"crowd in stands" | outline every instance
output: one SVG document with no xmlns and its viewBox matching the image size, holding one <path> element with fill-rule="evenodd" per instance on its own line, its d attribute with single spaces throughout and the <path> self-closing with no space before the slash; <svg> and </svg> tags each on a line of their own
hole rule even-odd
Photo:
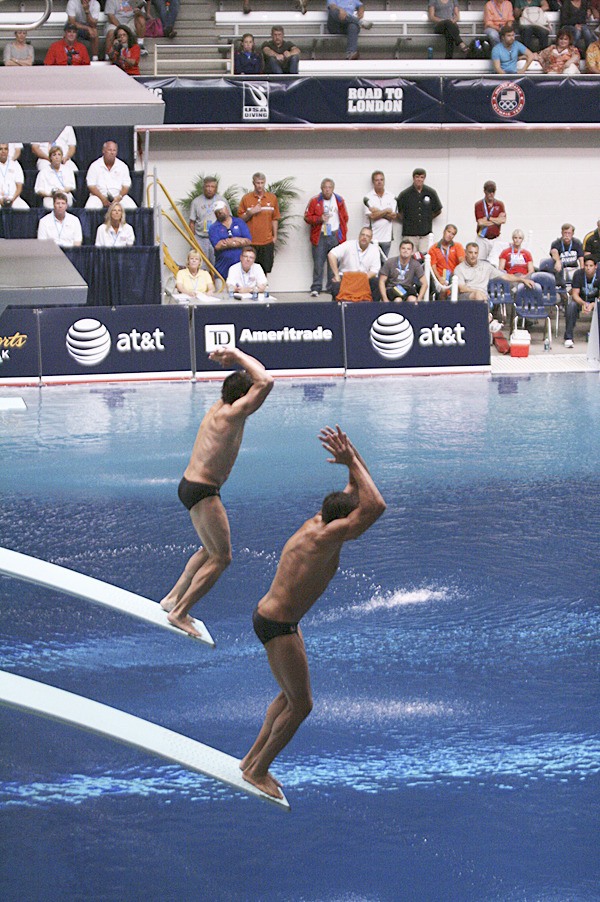
<svg viewBox="0 0 600 902">
<path fill-rule="evenodd" d="M 323 291 L 338 301 L 412 302 L 449 297 L 453 280 L 460 299 L 486 301 L 493 308 L 488 286 L 493 279 L 534 289 L 537 269 L 549 275 L 566 303 L 567 322 L 565 346 L 573 347 L 573 327 L 581 311 L 589 313 L 600 287 L 600 221 L 581 243 L 574 235 L 574 225 L 565 223 L 544 260 L 536 267 L 532 254 L 524 245 L 525 232 L 514 228 L 509 242 L 501 233 L 508 216 L 503 202 L 496 197 L 496 184 L 490 179 L 483 184 L 483 196 L 474 203 L 474 226 L 471 239 L 464 245 L 457 241 L 458 228 L 450 222 L 443 227 L 440 240 L 434 241 L 435 221 L 440 219 L 444 207 L 436 190 L 425 183 L 426 171 L 418 167 L 412 173 L 412 184 L 396 196 L 386 189 L 384 172 L 377 170 L 371 176 L 372 188 L 363 198 L 364 220 L 356 238 L 348 236 L 348 206 L 330 177 L 322 180 L 319 193 L 308 200 L 304 214 L 314 266 L 309 296 L 316 299 Z M 273 265 L 280 215 L 277 197 L 266 189 L 266 176 L 259 171 L 253 175 L 254 190 L 244 196 L 234 217 L 225 197 L 219 194 L 217 178 L 205 177 L 202 194 L 192 201 L 189 224 L 207 261 L 213 264 L 232 294 L 264 291 Z M 214 293 L 214 284 L 198 286 L 200 256 L 194 253 L 176 286 L 187 297 Z M 402 225 L 398 254 L 391 253 L 394 223 Z M 424 262 L 427 255 L 431 265 L 431 285 L 425 275 Z"/>
</svg>

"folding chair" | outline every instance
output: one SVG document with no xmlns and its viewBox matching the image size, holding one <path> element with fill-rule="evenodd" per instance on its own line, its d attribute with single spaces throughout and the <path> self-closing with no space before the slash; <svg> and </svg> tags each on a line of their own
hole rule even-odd
<svg viewBox="0 0 600 902">
<path fill-rule="evenodd" d="M 555 302 L 549 303 L 545 302 L 541 285 L 535 284 L 535 288 L 530 288 L 521 282 L 517 287 L 514 300 L 515 306 L 515 324 L 518 328 L 519 317 L 523 320 L 523 326 L 526 320 L 546 320 L 547 326 L 547 336 L 550 346 L 552 341 L 552 329 L 550 312 L 551 308 L 555 306 Z"/>
<path fill-rule="evenodd" d="M 554 306 L 556 311 L 556 315 L 555 334 L 558 335 L 559 325 L 559 311 L 561 302 L 561 298 L 556 284 L 556 280 L 553 272 L 536 272 L 531 277 L 532 281 L 541 286 L 542 290 L 542 296 L 544 304 L 549 307 Z"/>
</svg>

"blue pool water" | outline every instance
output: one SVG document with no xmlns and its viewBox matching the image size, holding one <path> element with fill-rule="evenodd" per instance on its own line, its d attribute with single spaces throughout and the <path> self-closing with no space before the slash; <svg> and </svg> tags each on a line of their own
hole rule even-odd
<svg viewBox="0 0 600 902">
<path fill-rule="evenodd" d="M 495 380 L 480 376 L 335 381 L 280 381 L 262 409 L 249 421 L 239 461 L 222 494 L 232 522 L 234 562 L 198 610 L 219 642 L 214 652 L 104 609 L 0 576 L 0 667 L 119 707 L 241 757 L 254 738 L 275 688 L 249 614 L 271 580 L 283 542 L 333 488 L 343 487 L 345 470 L 328 464 L 316 437 L 320 426 L 340 422 L 363 453 L 389 506 L 382 520 L 343 552 L 340 573 L 303 623 L 316 701 L 314 711 L 275 766 L 293 808 L 290 815 L 139 751 L 31 715 L 0 708 L 0 895 L 4 902 L 89 900 L 284 900 L 342 902 L 457 900 L 461 902 L 588 902 L 600 899 L 599 830 L 600 753 L 598 672 L 600 511 L 598 466 L 599 388 L 596 374 Z M 1 490 L 0 545 L 61 564 L 157 599 L 167 591 L 195 544 L 191 524 L 175 493 L 203 412 L 216 396 L 218 385 L 165 384 L 1 390 L 25 398 L 28 411 L 0 413 Z"/>
</svg>

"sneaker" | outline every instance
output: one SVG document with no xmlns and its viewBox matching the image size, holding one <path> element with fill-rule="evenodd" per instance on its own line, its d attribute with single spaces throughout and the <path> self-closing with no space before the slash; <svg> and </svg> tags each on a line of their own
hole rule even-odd
<svg viewBox="0 0 600 902">
<path fill-rule="evenodd" d="M 306 0 L 299 0 L 296 4 L 296 9 L 301 12 L 302 15 L 305 15 L 307 11 L 307 5 Z"/>
<path fill-rule="evenodd" d="M 142 57 L 146 57 L 150 54 L 148 50 L 145 46 L 141 45 L 140 46 L 140 56 Z"/>
<path fill-rule="evenodd" d="M 312 290 L 310 293 L 310 297 L 317 297 L 319 296 L 319 292 L 316 290 Z"/>
<path fill-rule="evenodd" d="M 366 21 L 364 17 L 360 19 L 360 27 L 364 29 L 365 30 L 369 30 L 373 27 L 373 23 L 371 20 L 367 20 Z"/>
<path fill-rule="evenodd" d="M 564 344 L 565 348 L 569 348 L 570 349 L 574 348 L 574 343 L 572 339 L 565 339 Z"/>
</svg>

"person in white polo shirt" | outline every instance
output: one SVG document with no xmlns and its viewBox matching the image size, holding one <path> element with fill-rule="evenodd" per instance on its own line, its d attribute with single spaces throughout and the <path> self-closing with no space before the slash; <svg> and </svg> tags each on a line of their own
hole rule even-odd
<svg viewBox="0 0 600 902">
<path fill-rule="evenodd" d="M 332 283 L 332 299 L 336 300 L 340 287 L 342 276 L 346 273 L 363 273 L 367 275 L 371 291 L 373 301 L 380 301 L 378 278 L 381 262 L 380 250 L 377 244 L 372 243 L 373 235 L 372 230 L 368 227 L 363 227 L 359 234 L 358 240 L 347 240 L 330 251 L 327 258 L 333 272 Z"/>
<path fill-rule="evenodd" d="M 109 248 L 131 247 L 135 242 L 135 235 L 132 227 L 126 221 L 126 213 L 119 201 L 114 201 L 109 207 L 105 217 L 104 223 L 98 227 L 96 235 L 95 246 Z"/>
<path fill-rule="evenodd" d="M 385 256 L 389 256 L 393 235 L 393 222 L 398 220 L 396 211 L 396 200 L 393 194 L 385 189 L 385 177 L 383 171 L 377 170 L 372 173 L 371 179 L 373 188 L 363 199 L 365 210 L 366 224 L 370 226 L 373 232 L 373 238 L 379 245 Z"/>
<path fill-rule="evenodd" d="M 24 178 L 23 171 L 20 164 L 9 157 L 9 143 L 0 143 L 0 205 L 5 208 L 22 209 L 29 209 L 28 205 L 20 196 L 23 188 Z"/>
<path fill-rule="evenodd" d="M 45 216 L 39 221 L 37 237 L 40 240 L 50 240 L 62 247 L 68 247 L 81 246 L 83 238 L 81 224 L 77 217 L 67 212 L 67 198 L 64 193 L 59 192 L 54 195 L 53 204 L 54 208 L 52 212 Z"/>
<path fill-rule="evenodd" d="M 73 192 L 76 187 L 74 171 L 63 164 L 63 153 L 60 147 L 56 146 L 50 149 L 50 166 L 44 168 L 39 171 L 35 184 L 35 193 L 43 199 L 43 206 L 48 209 L 52 209 L 54 193 L 61 192 L 66 194 L 69 208 L 73 205 Z"/>
<path fill-rule="evenodd" d="M 104 143 L 102 150 L 102 156 L 91 164 L 86 175 L 86 182 L 90 195 L 85 205 L 87 209 L 95 209 L 108 208 L 113 201 L 119 201 L 125 209 L 137 208 L 136 204 L 128 195 L 131 184 L 131 177 L 127 165 L 117 157 L 118 151 L 118 146 L 116 142 L 109 140 Z"/>
<path fill-rule="evenodd" d="M 229 291 L 244 293 L 263 292 L 267 286 L 267 278 L 261 265 L 256 262 L 256 249 L 252 246 L 243 248 L 239 262 L 232 265 L 229 269 L 227 277 L 227 287 Z"/>
</svg>

